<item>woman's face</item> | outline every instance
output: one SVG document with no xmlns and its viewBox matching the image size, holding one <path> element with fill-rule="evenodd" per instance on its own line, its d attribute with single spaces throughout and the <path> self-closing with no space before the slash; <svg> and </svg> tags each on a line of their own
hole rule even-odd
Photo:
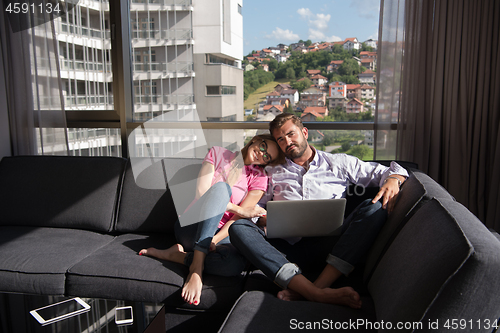
<svg viewBox="0 0 500 333">
<path fill-rule="evenodd" d="M 278 156 L 279 148 L 276 142 L 269 140 L 258 138 L 254 138 L 252 143 L 249 147 L 246 155 L 244 159 L 245 165 L 249 165 L 253 164 L 258 165 L 266 165 L 271 162 L 275 160 Z"/>
</svg>

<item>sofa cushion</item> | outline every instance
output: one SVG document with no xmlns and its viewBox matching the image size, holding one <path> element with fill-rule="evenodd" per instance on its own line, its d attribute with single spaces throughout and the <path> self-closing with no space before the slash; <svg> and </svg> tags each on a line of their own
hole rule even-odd
<svg viewBox="0 0 500 333">
<path fill-rule="evenodd" d="M 473 247 L 462 230 L 458 219 L 467 223 L 475 217 L 466 211 L 464 216 L 451 213 L 436 199 L 432 199 L 418 210 L 407 222 L 392 243 L 376 268 L 371 279 L 368 284 L 368 288 L 374 300 L 377 311 L 377 320 L 395 323 L 400 322 L 419 322 L 445 287 L 447 283 L 461 268 L 474 252 Z"/>
<path fill-rule="evenodd" d="M 455 217 L 456 221 L 472 248 L 472 253 L 460 268 L 445 284 L 426 312 L 423 322 L 437 322 L 444 323 L 451 318 L 463 319 L 474 323 L 473 327 L 468 326 L 472 332 L 493 332 L 494 328 L 488 326 L 488 322 L 492 324 L 500 318 L 500 241 L 485 227 L 483 223 L 470 213 L 462 204 L 452 201 L 441 200 L 441 204 L 446 208 L 450 215 Z"/>
<path fill-rule="evenodd" d="M 59 228 L 20 227 L 11 226 L 7 227 L 0 227 L 0 267 L 0 290 L 7 292 L 17 292 L 50 295 L 65 295 L 65 274 L 69 268 L 83 259 L 93 252 L 111 241 L 114 237 L 90 231 Z"/>
<path fill-rule="evenodd" d="M 82 229 L 105 232 L 110 231 L 113 225 L 119 188 L 125 163 L 124 159 L 112 157 L 25 156 L 18 157 L 4 157 L 0 163 L 0 225 L 56 227 Z"/>
<path fill-rule="evenodd" d="M 168 184 L 175 182 L 184 175 L 184 180 L 187 176 L 195 180 L 198 175 L 202 160 L 198 159 L 185 159 L 177 158 L 159 160 L 154 163 L 149 159 L 132 158 L 128 163 L 121 195 L 116 227 L 116 231 L 121 233 L 130 232 L 140 233 L 161 232 L 172 232 L 174 224 L 179 214 L 181 214 L 194 197 L 195 191 L 195 182 L 187 183 L 186 191 L 175 195 L 180 196 L 175 205 Z"/>
<path fill-rule="evenodd" d="M 309 331 L 319 331 L 326 330 L 345 331 L 357 329 L 364 332 L 378 332 L 374 325 L 376 321 L 375 312 L 372 301 L 368 298 L 362 298 L 363 305 L 361 309 L 352 309 L 348 307 L 342 306 L 301 301 L 283 301 L 268 293 L 260 291 L 244 292 L 234 305 L 219 332 L 224 333 L 241 333 L 280 332 L 300 330 Z M 356 323 L 367 323 L 356 327 Z M 372 323 L 371 327 L 367 322 Z"/>
<path fill-rule="evenodd" d="M 201 297 L 201 304 L 195 307 L 184 303 L 181 297 L 181 289 L 188 272 L 188 267 L 180 264 L 139 255 L 137 254 L 141 249 L 150 247 L 167 248 L 176 243 L 173 235 L 168 236 L 155 234 L 146 235 L 136 234 L 124 234 L 119 236 L 106 246 L 100 249 L 77 264 L 70 269 L 67 278 L 67 290 L 70 295 L 119 299 L 134 301 L 143 301 L 164 303 L 170 307 L 184 307 L 196 309 L 209 309 L 229 308 L 241 293 L 243 282 L 243 276 L 233 277 L 212 276 L 214 275 L 204 274 L 204 285 Z"/>
<path fill-rule="evenodd" d="M 402 186 L 397 198 L 397 202 L 393 210 L 378 235 L 367 256 L 364 274 L 364 280 L 368 281 L 376 266 L 386 251 L 400 231 L 415 212 L 424 204 L 433 198 L 453 200 L 453 198 L 445 189 L 426 174 L 418 170 L 411 170 L 408 178 Z"/>
</svg>

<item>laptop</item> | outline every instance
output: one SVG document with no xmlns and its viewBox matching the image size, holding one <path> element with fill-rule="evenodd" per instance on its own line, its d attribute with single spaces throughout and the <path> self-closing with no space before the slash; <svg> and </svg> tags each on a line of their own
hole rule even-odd
<svg viewBox="0 0 500 333">
<path fill-rule="evenodd" d="M 346 199 L 342 198 L 340 199 L 302 200 L 272 201 L 267 202 L 267 238 L 273 238 L 311 237 L 320 236 L 340 235 L 344 218 Z"/>
</svg>

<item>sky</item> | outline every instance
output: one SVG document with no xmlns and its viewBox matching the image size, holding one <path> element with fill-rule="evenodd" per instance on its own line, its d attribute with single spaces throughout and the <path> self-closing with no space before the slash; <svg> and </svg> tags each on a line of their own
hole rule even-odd
<svg viewBox="0 0 500 333">
<path fill-rule="evenodd" d="M 274 46 L 280 43 L 289 44 L 302 40 L 316 42 L 326 41 L 330 42 L 344 40 L 355 36 L 361 42 L 370 39 L 378 39 L 378 31 L 380 0 L 287 0 L 283 1 L 277 0 L 243 0 L 242 14 L 243 18 L 243 30 L 244 56 L 252 51 Z"/>
</svg>

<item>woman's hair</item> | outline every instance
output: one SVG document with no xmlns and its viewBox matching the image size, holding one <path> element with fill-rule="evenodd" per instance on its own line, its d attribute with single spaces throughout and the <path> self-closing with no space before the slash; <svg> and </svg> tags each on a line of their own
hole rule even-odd
<svg viewBox="0 0 500 333">
<path fill-rule="evenodd" d="M 257 141 L 266 140 L 272 141 L 276 143 L 274 137 L 269 134 L 261 134 L 253 137 L 241 150 L 241 154 L 238 153 L 235 158 L 231 163 L 229 167 L 223 175 L 219 174 L 218 178 L 215 182 L 225 177 L 225 182 L 229 184 L 231 188 L 238 180 L 244 167 L 244 160 L 247 155 L 248 150 L 251 145 Z M 286 162 L 284 154 L 278 144 L 278 156 L 274 157 L 273 161 L 266 165 L 278 165 Z M 263 168 L 265 165 L 262 165 Z"/>
<path fill-rule="evenodd" d="M 254 142 L 264 140 L 268 140 L 276 143 L 278 147 L 278 156 L 273 156 L 274 160 L 267 164 L 268 165 L 274 166 L 275 165 L 279 165 L 285 163 L 285 155 L 277 143 L 275 139 L 272 135 L 268 134 L 261 134 L 253 137 L 241 150 L 243 158 L 244 159 L 246 158 L 247 152 L 249 148 Z"/>
<path fill-rule="evenodd" d="M 287 113 L 282 113 L 278 115 L 270 122 L 269 127 L 269 131 L 272 135 L 275 129 L 279 129 L 280 128 L 289 120 L 291 120 L 301 131 L 303 127 L 304 127 L 301 119 L 297 116 L 293 114 Z"/>
</svg>

